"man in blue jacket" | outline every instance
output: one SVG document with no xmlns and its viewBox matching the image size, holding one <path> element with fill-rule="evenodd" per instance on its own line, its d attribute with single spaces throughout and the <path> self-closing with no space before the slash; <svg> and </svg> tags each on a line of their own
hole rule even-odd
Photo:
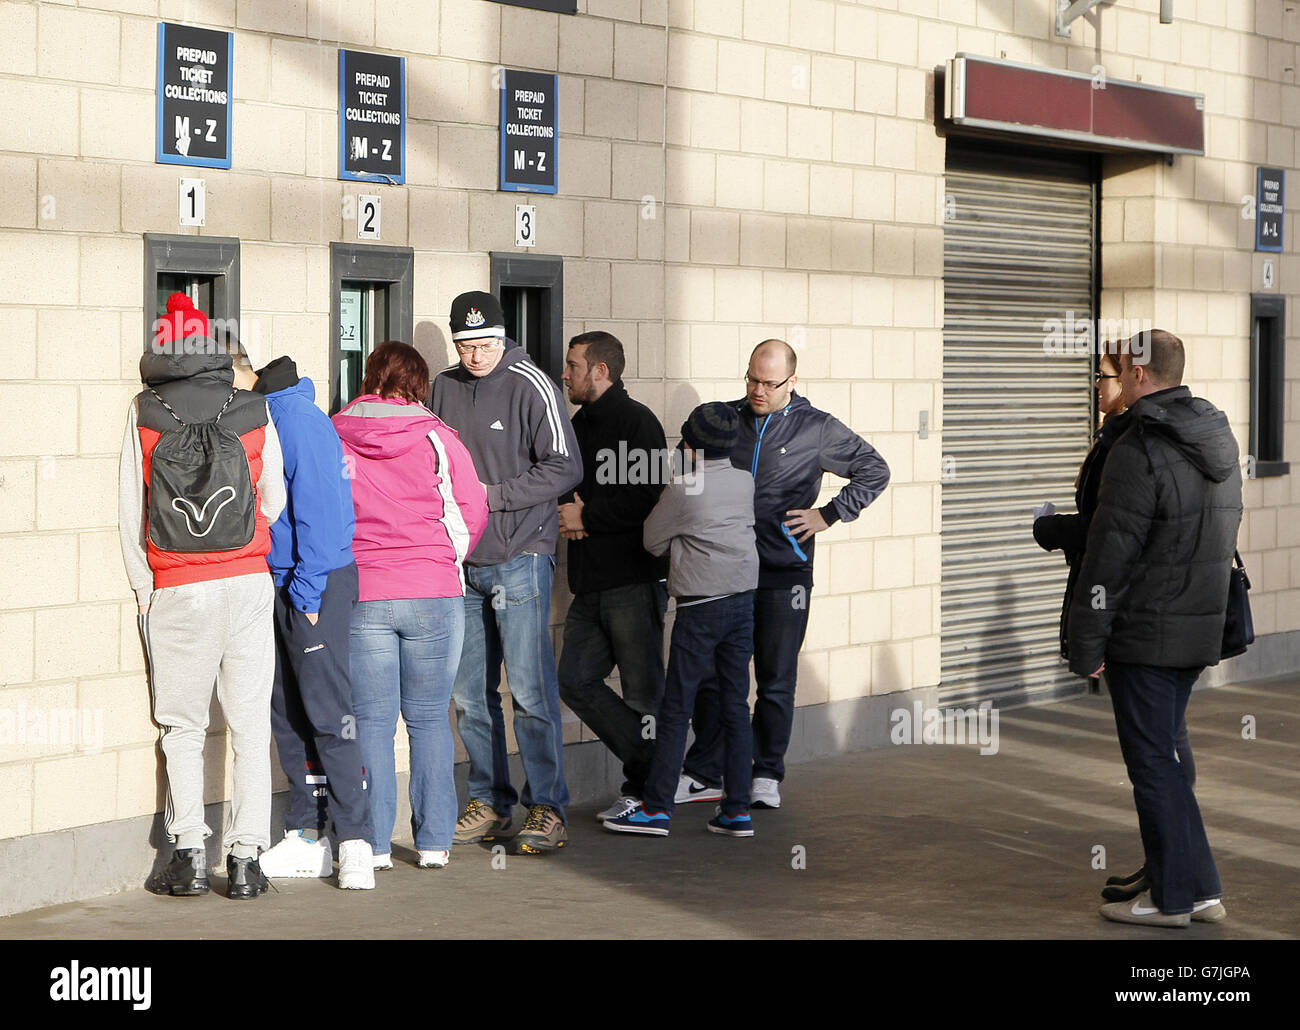
<svg viewBox="0 0 1300 1030">
<path fill-rule="evenodd" d="M 732 455 L 733 465 L 751 472 L 755 480 L 755 527 L 760 563 L 759 585 L 755 593 L 754 656 L 757 697 L 753 718 L 754 757 L 751 805 L 757 808 L 780 808 L 779 784 L 784 777 L 784 758 L 792 732 L 798 657 L 806 632 L 812 584 L 814 535 L 838 521 L 852 521 L 885 490 L 890 477 L 887 464 L 874 448 L 829 414 L 816 408 L 793 391 L 797 381 L 795 351 L 782 340 L 768 339 L 754 348 L 745 377 L 746 399 L 734 403 L 741 416 L 739 437 Z M 686 758 L 676 802 L 719 799 L 723 757 L 716 682 L 698 692 L 693 723 L 696 741 Z M 849 480 L 832 501 L 820 508 L 812 508 L 826 471 Z"/>
<path fill-rule="evenodd" d="M 373 889 L 374 877 L 369 804 L 351 694 L 349 638 L 352 613 L 358 597 L 357 569 L 351 551 L 355 516 L 340 441 L 328 417 L 315 404 L 314 383 L 299 376 L 293 360 L 282 356 L 255 374 L 242 354 L 235 355 L 236 384 L 263 394 L 283 447 L 287 505 L 271 529 L 271 549 L 267 559 L 276 587 L 274 606 L 277 651 L 272 700 L 272 728 L 291 793 L 284 838 L 261 857 L 261 868 L 268 877 L 327 877 L 333 872 L 332 842 L 324 834 L 327 814 L 332 817 L 339 845 L 339 887 L 349 889 Z"/>
</svg>

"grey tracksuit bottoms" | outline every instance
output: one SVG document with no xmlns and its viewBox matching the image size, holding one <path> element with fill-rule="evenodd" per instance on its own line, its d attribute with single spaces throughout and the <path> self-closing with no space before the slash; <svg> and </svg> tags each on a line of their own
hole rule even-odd
<svg viewBox="0 0 1300 1030">
<path fill-rule="evenodd" d="M 230 818 L 222 839 L 226 850 L 240 844 L 242 854 L 269 847 L 271 787 L 270 742 L 270 703 L 275 664 L 275 650 L 272 608 L 274 589 L 269 572 L 164 588 L 151 593 L 149 611 L 140 618 L 148 656 L 154 719 L 160 726 L 168 786 L 166 830 L 178 849 L 200 848 L 211 831 L 204 821 L 204 747 L 214 682 L 234 751 Z"/>
</svg>

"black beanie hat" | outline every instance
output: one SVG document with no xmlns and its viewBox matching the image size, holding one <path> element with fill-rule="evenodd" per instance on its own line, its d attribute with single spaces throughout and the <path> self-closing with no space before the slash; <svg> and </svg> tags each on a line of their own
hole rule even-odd
<svg viewBox="0 0 1300 1030">
<path fill-rule="evenodd" d="M 705 458 L 730 457 L 738 436 L 740 422 L 737 410 L 723 402 L 707 402 L 696 407 L 681 428 L 682 440 Z"/>
<path fill-rule="evenodd" d="M 505 338 L 505 321 L 503 309 L 496 297 L 489 293 L 480 291 L 471 291 L 458 295 L 451 305 L 450 326 L 453 343 L 486 337 Z"/>
</svg>

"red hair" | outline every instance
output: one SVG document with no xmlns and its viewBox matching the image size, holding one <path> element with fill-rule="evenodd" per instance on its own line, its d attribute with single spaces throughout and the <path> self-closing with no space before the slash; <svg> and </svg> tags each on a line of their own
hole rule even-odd
<svg viewBox="0 0 1300 1030">
<path fill-rule="evenodd" d="M 417 404 L 424 404 L 429 397 L 430 379 L 427 362 L 411 345 L 397 341 L 386 341 L 377 346 L 367 360 L 362 388 L 363 393 L 377 395 L 384 398 L 398 397 Z"/>
</svg>

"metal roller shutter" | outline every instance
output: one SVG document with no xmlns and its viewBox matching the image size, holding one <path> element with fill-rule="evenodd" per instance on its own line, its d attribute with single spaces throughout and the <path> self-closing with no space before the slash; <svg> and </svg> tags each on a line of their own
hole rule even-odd
<svg viewBox="0 0 1300 1030">
<path fill-rule="evenodd" d="M 946 179 L 942 527 L 942 702 L 954 704 L 989 698 L 1006 705 L 1049 700 L 1082 692 L 1085 681 L 1068 673 L 1059 657 L 1058 623 L 1067 570 L 1060 552 L 1044 553 L 1032 538 L 1032 508 L 1049 499 L 1065 512 L 1074 511 L 1074 481 L 1090 444 L 1094 400 L 1090 354 L 1047 354 L 1044 344 L 1051 319 L 1093 322 L 1095 196 L 1089 158 L 1055 158 L 984 152 L 949 142 Z"/>
</svg>

